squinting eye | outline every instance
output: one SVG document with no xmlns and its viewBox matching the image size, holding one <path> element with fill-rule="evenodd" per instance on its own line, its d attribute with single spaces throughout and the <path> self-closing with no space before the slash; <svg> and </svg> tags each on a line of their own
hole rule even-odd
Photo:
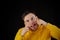
<svg viewBox="0 0 60 40">
<path fill-rule="evenodd" d="M 30 19 L 33 20 L 33 17 Z"/>
<path fill-rule="evenodd" d="M 29 22 L 29 20 L 26 21 Z"/>
</svg>

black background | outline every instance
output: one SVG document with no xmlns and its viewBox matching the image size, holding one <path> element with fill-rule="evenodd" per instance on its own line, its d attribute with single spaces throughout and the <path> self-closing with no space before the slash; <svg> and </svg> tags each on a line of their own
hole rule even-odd
<svg viewBox="0 0 60 40">
<path fill-rule="evenodd" d="M 3 31 L 4 31 L 4 34 L 5 34 L 4 39 L 6 37 L 6 34 L 8 34 L 8 38 L 7 38 L 8 40 L 14 40 L 14 38 L 19 28 L 24 27 L 24 25 L 20 15 L 21 16 L 23 12 L 25 9 L 31 9 L 33 10 L 36 11 L 39 17 L 40 18 L 46 21 L 46 22 L 49 22 L 57 26 L 60 28 L 59 26 L 60 26 L 59 24 L 60 24 L 60 18 L 59 18 L 60 16 L 59 13 L 60 13 L 58 9 L 59 9 L 59 3 L 53 1 L 48 1 L 46 0 L 46 1 L 43 1 L 42 0 L 40 1 L 38 0 L 36 1 L 35 0 L 33 1 L 31 0 L 29 1 L 29 0 L 25 0 L 25 1 L 22 0 L 22 1 L 18 0 L 17 1 L 10 1 L 10 0 L 8 1 L 8 8 L 4 8 L 4 12 L 8 12 L 8 14 L 6 15 L 6 17 L 4 18 L 4 20 L 7 19 L 6 21 L 4 21 L 5 23 L 4 24 L 6 23 L 6 21 L 8 21 L 7 26 L 6 27 L 4 27 L 4 30 Z M 5 26 L 5 25 L 4 25 Z M 8 27 L 7 27 L 8 26 Z M 7 32 L 7 33 L 6 33 Z"/>
</svg>

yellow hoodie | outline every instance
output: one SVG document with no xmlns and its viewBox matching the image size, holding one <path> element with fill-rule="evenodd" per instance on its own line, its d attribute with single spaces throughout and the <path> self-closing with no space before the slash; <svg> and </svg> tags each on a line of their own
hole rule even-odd
<svg viewBox="0 0 60 40">
<path fill-rule="evenodd" d="M 19 29 L 14 39 L 15 40 L 51 40 L 51 37 L 56 38 L 54 39 L 60 40 L 60 29 L 56 26 L 49 23 L 48 23 L 46 27 L 42 26 L 42 25 L 37 27 L 39 28 L 35 31 L 31 31 L 29 30 L 23 37 L 21 36 L 22 28 Z"/>
</svg>

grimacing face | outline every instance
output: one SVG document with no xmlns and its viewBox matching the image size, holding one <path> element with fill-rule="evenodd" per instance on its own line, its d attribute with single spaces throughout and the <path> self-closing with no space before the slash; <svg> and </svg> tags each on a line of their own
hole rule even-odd
<svg viewBox="0 0 60 40">
<path fill-rule="evenodd" d="M 33 31 L 37 29 L 38 24 L 37 23 L 37 16 L 35 14 L 31 13 L 27 14 L 24 18 L 24 22 L 25 26 L 29 28 L 29 29 Z"/>
</svg>

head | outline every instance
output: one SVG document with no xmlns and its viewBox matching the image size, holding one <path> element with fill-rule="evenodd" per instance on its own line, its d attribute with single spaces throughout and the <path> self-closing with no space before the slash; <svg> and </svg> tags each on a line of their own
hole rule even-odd
<svg viewBox="0 0 60 40">
<path fill-rule="evenodd" d="M 34 30 L 36 30 L 38 25 L 37 22 L 37 18 L 38 18 L 35 13 L 34 11 L 28 11 L 24 13 L 22 17 L 23 20 L 26 27 L 29 27 L 29 29 Z"/>
</svg>

